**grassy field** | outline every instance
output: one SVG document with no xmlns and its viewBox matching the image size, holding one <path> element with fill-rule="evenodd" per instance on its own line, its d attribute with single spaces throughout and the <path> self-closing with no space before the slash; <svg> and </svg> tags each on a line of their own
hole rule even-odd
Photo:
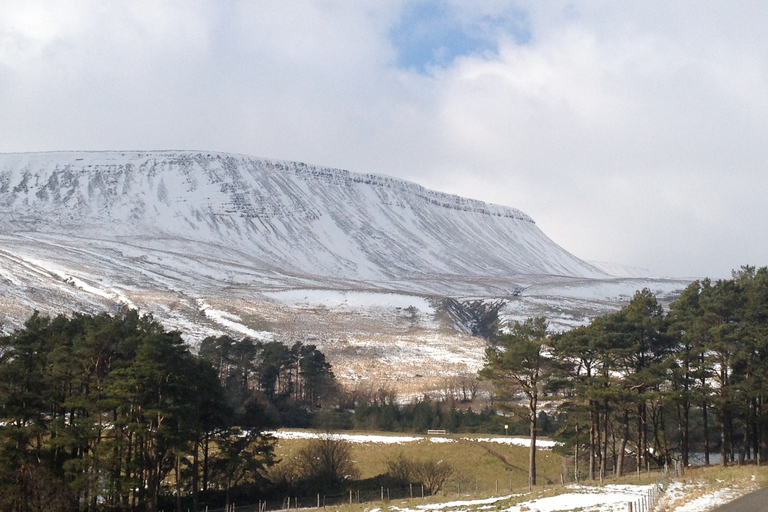
<svg viewBox="0 0 768 512">
<path fill-rule="evenodd" d="M 388 461 L 402 454 L 413 460 L 433 460 L 452 465 L 455 472 L 441 494 L 423 499 L 417 497 L 412 499 L 401 498 L 375 502 L 334 505 L 325 509 L 346 512 L 369 511 L 376 508 L 384 510 L 411 509 L 429 502 L 443 502 L 453 500 L 474 500 L 497 496 L 508 496 L 504 500 L 491 505 L 467 503 L 457 507 L 462 510 L 499 510 L 534 499 L 573 491 L 560 483 L 563 470 L 561 457 L 547 449 L 538 449 L 538 485 L 529 491 L 527 484 L 528 448 L 494 442 L 488 438 L 477 436 L 470 440 L 458 435 L 446 437 L 453 442 L 434 442 L 426 439 L 398 444 L 375 443 L 371 442 L 352 443 L 352 457 L 362 480 L 386 473 Z M 681 504 L 717 490 L 729 487 L 746 490 L 768 486 L 768 467 L 746 466 L 690 468 L 679 478 L 665 478 L 662 472 L 631 474 L 619 479 L 608 477 L 602 484 L 662 484 L 666 486 L 675 479 L 685 490 L 681 496 L 668 496 L 665 502 L 659 503 L 659 512 L 671 511 Z M 294 439 L 279 439 L 276 452 L 284 464 L 290 464 L 293 456 L 310 441 Z M 599 486 L 598 482 L 584 482 L 585 484 Z"/>
<path fill-rule="evenodd" d="M 468 441 L 465 435 L 449 436 L 450 442 L 435 442 L 425 438 L 418 441 L 397 444 L 375 443 L 351 443 L 351 454 L 361 480 L 387 473 L 387 461 L 394 459 L 401 454 L 413 461 L 441 461 L 455 469 L 446 489 L 447 494 L 482 494 L 507 493 L 527 489 L 528 473 L 528 448 L 494 442 L 484 437 L 474 436 Z M 540 485 L 559 485 L 563 469 L 561 457 L 550 450 L 540 448 L 537 453 L 537 475 Z M 310 441 L 305 440 L 280 439 L 276 448 L 276 455 L 283 461 L 279 464 L 290 464 L 297 452 Z"/>
</svg>

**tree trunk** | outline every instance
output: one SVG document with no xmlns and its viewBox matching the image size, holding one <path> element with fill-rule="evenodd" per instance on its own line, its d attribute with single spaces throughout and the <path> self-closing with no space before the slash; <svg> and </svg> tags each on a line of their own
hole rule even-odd
<svg viewBox="0 0 768 512">
<path fill-rule="evenodd" d="M 575 425 L 575 447 L 574 470 L 574 476 L 577 483 L 579 479 L 579 464 L 580 450 L 579 427 L 578 418 Z"/>
<path fill-rule="evenodd" d="M 637 440 L 636 465 L 638 470 L 642 470 L 643 464 L 643 428 L 642 409 L 642 405 L 638 403 L 637 408 Z"/>
<path fill-rule="evenodd" d="M 617 467 L 617 476 L 619 477 L 623 476 L 624 462 L 625 454 L 629 436 L 629 420 L 628 411 L 624 410 L 622 425 L 623 423 L 622 440 L 621 438 L 620 449 L 618 454 Z"/>
<path fill-rule="evenodd" d="M 532 487 L 536 485 L 536 426 L 537 418 L 536 414 L 537 408 L 537 396 L 535 395 L 529 399 L 529 411 L 530 415 L 529 419 L 530 427 L 530 439 L 529 462 L 529 485 Z"/>
<path fill-rule="evenodd" d="M 199 508 L 199 448 L 200 450 L 199 434 L 195 439 L 194 446 L 192 470 L 192 489 L 193 511 L 198 512 Z"/>
<path fill-rule="evenodd" d="M 689 427 L 690 403 L 687 398 L 683 405 L 683 419 L 682 442 L 682 461 L 683 467 L 687 467 L 689 464 L 689 434 L 690 436 Z"/>
<path fill-rule="evenodd" d="M 209 480 L 209 470 L 208 466 L 209 458 L 209 449 L 210 433 L 206 432 L 204 439 L 203 450 L 203 472 L 202 491 L 205 492 L 208 490 Z"/>
<path fill-rule="evenodd" d="M 704 449 L 705 465 L 710 465 L 710 446 L 709 442 L 708 419 L 708 410 L 706 398 L 702 404 L 703 429 L 704 445 Z"/>
<path fill-rule="evenodd" d="M 604 398 L 604 403 L 602 437 L 603 435 L 601 450 L 601 475 L 604 479 L 607 475 L 608 455 L 608 436 L 609 416 L 608 397 Z"/>
<path fill-rule="evenodd" d="M 721 455 L 720 466 L 727 466 L 728 450 L 728 439 L 727 426 L 728 422 L 726 417 L 725 404 L 721 408 L 721 426 L 720 431 L 721 451 Z"/>
<path fill-rule="evenodd" d="M 181 497 L 181 457 L 179 453 L 177 453 L 175 459 L 175 468 L 176 490 L 176 512 L 182 512 Z"/>
<path fill-rule="evenodd" d="M 589 440 L 589 479 L 594 480 L 596 476 L 596 445 L 597 425 L 598 421 L 596 417 L 596 413 L 594 403 L 591 399 L 589 403 L 590 407 L 590 417 Z"/>
</svg>

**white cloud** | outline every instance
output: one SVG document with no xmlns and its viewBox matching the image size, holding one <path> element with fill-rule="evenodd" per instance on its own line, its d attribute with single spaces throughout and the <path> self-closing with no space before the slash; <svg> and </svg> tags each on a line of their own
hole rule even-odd
<svg viewBox="0 0 768 512">
<path fill-rule="evenodd" d="M 661 274 L 723 276 L 743 263 L 766 265 L 768 239 L 761 225 L 768 215 L 765 202 L 768 123 L 768 9 L 762 3 L 648 2 L 485 2 L 473 4 L 480 14 L 525 11 L 532 35 L 529 44 L 520 45 L 502 31 L 492 34 L 498 39 L 499 53 L 464 56 L 424 74 L 397 68 L 397 53 L 388 36 L 403 10 L 404 2 L 209 2 L 3 1 L 0 35 L 0 151 L 135 148 L 191 148 L 238 152 L 396 175 L 434 188 L 520 208 L 535 218 L 546 234 L 582 258 L 614 261 L 649 268 Z M 465 5 L 456 11 L 470 19 Z"/>
</svg>

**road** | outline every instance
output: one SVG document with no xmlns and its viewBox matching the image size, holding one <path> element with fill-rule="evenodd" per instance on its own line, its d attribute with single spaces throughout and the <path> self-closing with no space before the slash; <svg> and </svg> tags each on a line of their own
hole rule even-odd
<svg viewBox="0 0 768 512">
<path fill-rule="evenodd" d="M 768 488 L 764 488 L 753 492 L 715 509 L 711 512 L 749 512 L 768 511 Z"/>
</svg>

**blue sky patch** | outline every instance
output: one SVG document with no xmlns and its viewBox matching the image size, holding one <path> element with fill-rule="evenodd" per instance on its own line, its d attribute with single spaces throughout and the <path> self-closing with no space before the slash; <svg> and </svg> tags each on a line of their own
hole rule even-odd
<svg viewBox="0 0 768 512">
<path fill-rule="evenodd" d="M 498 49 L 497 39 L 502 32 L 511 35 L 518 44 L 526 44 L 531 38 L 527 16 L 519 11 L 510 11 L 501 16 L 482 15 L 472 19 L 461 18 L 457 11 L 449 2 L 437 0 L 416 1 L 407 4 L 399 22 L 390 32 L 390 38 L 398 53 L 398 66 L 405 69 L 415 69 L 421 73 L 426 73 L 429 66 L 449 66 L 456 57 L 473 54 L 496 53 Z"/>
</svg>

